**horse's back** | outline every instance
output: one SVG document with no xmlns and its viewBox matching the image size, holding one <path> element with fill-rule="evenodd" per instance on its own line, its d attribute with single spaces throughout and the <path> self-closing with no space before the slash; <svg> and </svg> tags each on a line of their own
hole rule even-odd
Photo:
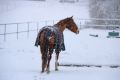
<svg viewBox="0 0 120 80">
<path fill-rule="evenodd" d="M 47 43 L 45 44 L 48 45 L 49 43 L 53 44 L 54 42 L 55 46 L 54 44 L 54 48 L 57 52 L 58 51 L 64 50 L 63 51 L 65 50 L 64 39 L 63 33 L 57 28 L 59 27 L 51 26 L 46 26 L 44 27 L 40 30 L 36 39 L 35 47 L 36 46 L 37 46 L 43 43 Z M 47 42 L 45 42 L 45 41 L 46 41 Z"/>
<path fill-rule="evenodd" d="M 50 35 L 54 33 L 54 28 L 53 30 L 52 26 L 46 26 L 41 29 L 40 30 L 38 34 L 36 39 L 35 46 L 37 46 L 41 44 L 42 44 L 45 39 L 49 39 L 50 36 L 52 36 Z"/>
</svg>

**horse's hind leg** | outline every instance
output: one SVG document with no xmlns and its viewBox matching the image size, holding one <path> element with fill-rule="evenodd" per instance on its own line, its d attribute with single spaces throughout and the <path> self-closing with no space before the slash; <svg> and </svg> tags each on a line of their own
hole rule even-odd
<svg viewBox="0 0 120 80">
<path fill-rule="evenodd" d="M 59 52 L 56 52 L 55 61 L 55 71 L 58 71 L 58 64 L 59 66 L 58 60 L 59 56 Z"/>
<path fill-rule="evenodd" d="M 42 55 L 42 71 L 41 72 L 43 73 L 45 69 L 46 65 L 46 55 Z"/>
<path fill-rule="evenodd" d="M 42 57 L 42 69 L 41 73 L 45 72 L 44 71 L 44 69 L 45 65 L 43 55 Z"/>
<path fill-rule="evenodd" d="M 44 71 L 47 66 L 47 58 L 48 48 L 46 46 L 42 46 L 41 44 L 41 49 L 42 61 L 42 71 L 40 72 L 44 72 Z"/>
<path fill-rule="evenodd" d="M 43 73 L 46 67 L 47 63 L 47 52 L 46 41 L 44 31 L 42 34 L 41 32 L 40 39 L 40 47 L 41 53 L 42 65 L 42 71 L 41 72 Z"/>
<path fill-rule="evenodd" d="M 46 67 L 47 63 L 47 54 L 45 49 L 46 49 L 42 44 L 40 47 L 41 53 L 42 65 L 42 71 L 41 72 L 43 73 Z"/>
<path fill-rule="evenodd" d="M 48 61 L 47 59 L 47 70 L 46 68 L 48 74 L 50 71 L 50 61 L 52 57 L 53 49 L 49 49 L 49 51 L 47 57 Z"/>
</svg>

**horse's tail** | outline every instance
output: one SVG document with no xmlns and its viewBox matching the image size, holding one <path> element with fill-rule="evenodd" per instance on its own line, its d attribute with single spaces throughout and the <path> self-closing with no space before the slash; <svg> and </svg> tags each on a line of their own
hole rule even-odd
<svg viewBox="0 0 120 80">
<path fill-rule="evenodd" d="M 41 32 L 39 32 L 36 39 L 35 44 L 35 45 L 37 48 L 39 44 L 40 46 L 40 36 Z"/>
<path fill-rule="evenodd" d="M 43 31 L 43 33 L 42 31 L 40 35 L 42 36 L 39 37 L 40 41 L 39 39 L 40 43 L 40 47 L 42 56 L 42 59 L 45 65 L 47 64 L 48 51 L 48 40 L 46 36 L 46 33 L 48 32 Z"/>
</svg>

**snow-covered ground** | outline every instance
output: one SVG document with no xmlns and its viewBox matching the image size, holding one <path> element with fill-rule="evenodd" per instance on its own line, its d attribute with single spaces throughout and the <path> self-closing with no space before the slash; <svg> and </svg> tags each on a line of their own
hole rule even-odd
<svg viewBox="0 0 120 80">
<path fill-rule="evenodd" d="M 120 68 L 111 68 L 103 66 L 102 68 L 90 67 L 91 68 L 83 67 L 59 67 L 59 71 L 54 71 L 54 65 L 55 59 L 54 61 L 55 54 L 53 54 L 53 58 L 52 59 L 50 69 L 51 67 L 51 73 L 49 74 L 44 73 L 42 74 L 40 73 L 41 69 L 41 57 L 39 47 L 38 48 L 34 46 L 35 39 L 35 35 L 33 35 L 33 37 L 28 39 L 20 40 L 9 41 L 3 42 L 0 43 L 0 68 L 0 80 L 57 80 L 74 80 L 72 79 L 78 80 L 82 79 L 83 80 L 119 80 L 120 78 L 119 73 L 120 75 Z M 82 64 L 105 65 L 120 65 L 120 56 L 119 52 L 120 52 L 119 48 L 120 46 L 120 42 L 119 38 L 106 38 L 107 34 L 108 31 L 101 30 L 87 29 L 83 29 L 85 30 L 81 30 L 79 35 L 77 35 L 69 31 L 65 31 L 64 34 L 65 39 L 66 51 L 62 52 L 61 52 L 59 60 L 60 63 Z M 93 37 L 88 35 L 90 34 L 97 34 L 100 36 L 98 37 Z"/>
<path fill-rule="evenodd" d="M 94 67 L 89 67 L 91 68 L 85 67 L 59 67 L 59 71 L 54 71 L 55 54 L 53 54 L 53 55 L 50 68 L 52 73 L 48 74 L 44 73 L 42 74 L 40 73 L 41 69 L 41 56 L 39 46 L 38 48 L 34 46 L 36 36 L 36 32 L 30 32 L 29 34 L 29 38 L 27 37 L 27 33 L 19 34 L 19 37 L 17 41 L 16 36 L 16 34 L 11 34 L 6 36 L 6 41 L 3 41 L 1 37 L 0 38 L 0 80 L 57 80 L 88 80 L 120 80 L 120 75 L 119 77 L 120 71 L 120 67 L 116 68 L 112 68 L 104 66 L 100 68 Z M 63 63 L 68 64 L 80 64 L 101 65 L 120 65 L 120 38 L 109 38 L 105 37 L 108 35 L 109 30 L 84 29 L 81 29 L 79 35 L 77 35 L 67 30 L 65 30 L 64 35 L 65 41 L 66 51 L 60 53 L 60 56 L 59 61 L 61 65 Z M 66 3 L 62 4 L 57 2 L 57 0 L 54 0 L 53 2 L 46 0 L 48 1 L 47 3 L 43 2 L 37 3 L 39 2 L 28 1 L 16 2 L 14 3 L 10 2 L 7 11 L 1 10 L 0 15 L 0 23 L 6 23 L 23 22 L 30 21 L 59 20 L 65 18 L 69 16 L 74 15 L 74 18 L 89 18 L 88 13 L 88 9 L 84 6 L 80 6 L 80 4 L 79 3 L 71 4 Z M 93 37 L 88 35 L 91 34 L 98 34 L 98 37 Z M 21 26 L 20 29 L 24 30 L 26 27 Z M 2 28 L 0 27 L 0 32 L 4 32 Z M 7 28 L 8 31 L 12 29 L 13 28 L 9 29 Z M 13 30 L 15 29 L 16 30 L 14 27 Z M 8 26 L 11 27 L 13 26 Z"/>
</svg>

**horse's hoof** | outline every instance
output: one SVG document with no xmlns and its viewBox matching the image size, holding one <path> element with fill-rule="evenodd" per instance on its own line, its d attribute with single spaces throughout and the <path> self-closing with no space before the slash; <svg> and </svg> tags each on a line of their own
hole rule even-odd
<svg viewBox="0 0 120 80">
<path fill-rule="evenodd" d="M 49 72 L 51 71 L 47 71 L 47 74 L 51 73 Z"/>
<path fill-rule="evenodd" d="M 55 71 L 58 71 L 58 69 L 55 69 Z"/>
<path fill-rule="evenodd" d="M 44 71 L 41 71 L 41 73 L 44 73 Z"/>
<path fill-rule="evenodd" d="M 57 63 L 57 66 L 59 66 L 59 63 Z"/>
</svg>

